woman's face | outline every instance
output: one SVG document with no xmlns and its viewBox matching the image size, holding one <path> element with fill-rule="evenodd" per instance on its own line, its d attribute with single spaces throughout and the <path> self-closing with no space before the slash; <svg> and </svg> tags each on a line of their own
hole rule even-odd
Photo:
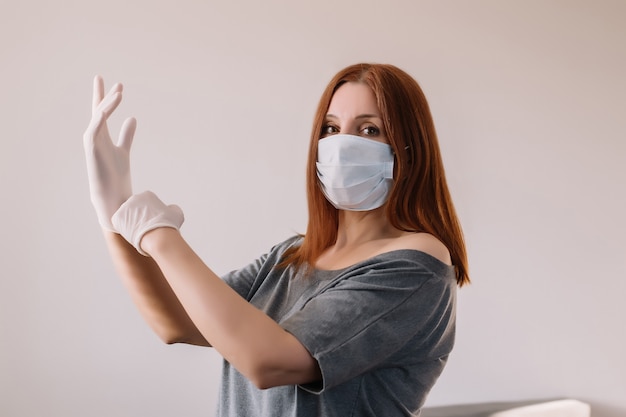
<svg viewBox="0 0 626 417">
<path fill-rule="evenodd" d="M 355 135 L 384 143 L 388 143 L 380 112 L 377 106 L 375 97 L 373 92 L 366 84 L 355 82 L 347 82 L 337 89 L 332 98 L 322 129 L 320 138 L 324 138 L 338 133 Z"/>
</svg>

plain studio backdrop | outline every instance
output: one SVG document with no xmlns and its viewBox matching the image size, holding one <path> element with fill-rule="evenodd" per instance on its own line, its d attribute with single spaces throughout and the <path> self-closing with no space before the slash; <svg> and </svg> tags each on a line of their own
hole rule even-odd
<svg viewBox="0 0 626 417">
<path fill-rule="evenodd" d="M 214 412 L 220 375 L 220 357 L 210 349 L 161 343 L 143 322 L 112 269 L 90 201 L 81 138 L 89 121 L 93 75 L 102 74 L 108 89 L 115 81 L 125 83 L 124 100 L 109 123 L 115 135 L 126 117 L 136 116 L 138 127 L 131 155 L 134 191 L 153 190 L 166 202 L 180 204 L 187 217 L 182 232 L 201 257 L 219 274 L 243 266 L 284 238 L 305 230 L 307 217 L 304 184 L 304 167 L 314 109 L 324 86 L 340 68 L 363 61 L 395 64 L 413 75 L 424 89 L 434 115 L 452 194 L 466 234 L 473 284 L 459 291 L 457 346 L 426 405 L 571 397 L 590 402 L 595 417 L 626 416 L 626 221 L 626 1 L 429 0 L 207 1 L 16 1 L 2 0 L 0 7 L 0 170 L 2 237 L 0 244 L 0 414 L 4 417 L 61 416 L 210 416 Z"/>
</svg>

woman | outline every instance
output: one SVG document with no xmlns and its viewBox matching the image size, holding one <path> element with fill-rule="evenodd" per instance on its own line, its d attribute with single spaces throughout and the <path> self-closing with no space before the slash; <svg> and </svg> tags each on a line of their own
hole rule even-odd
<svg viewBox="0 0 626 417">
<path fill-rule="evenodd" d="M 94 82 L 93 117 L 84 137 L 91 194 L 114 264 L 144 318 L 165 342 L 212 346 L 225 358 L 218 416 L 416 416 L 445 364 L 454 342 L 456 286 L 469 282 L 463 237 L 448 191 L 432 118 L 425 98 L 417 83 L 406 73 L 391 65 L 359 64 L 343 69 L 333 78 L 322 95 L 314 121 L 307 170 L 309 221 L 306 234 L 286 240 L 246 267 L 220 278 L 212 272 L 187 244 L 178 231 L 184 218 L 178 206 L 166 206 L 150 191 L 132 196 L 128 155 L 135 128 L 135 119 L 127 119 L 122 128 L 118 147 L 112 144 L 105 122 L 121 100 L 122 87 L 118 84 L 105 96 L 101 77 Z"/>
</svg>

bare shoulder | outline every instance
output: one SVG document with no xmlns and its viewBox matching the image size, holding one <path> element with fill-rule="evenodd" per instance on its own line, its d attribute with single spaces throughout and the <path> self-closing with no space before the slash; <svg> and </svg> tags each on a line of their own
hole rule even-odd
<svg viewBox="0 0 626 417">
<path fill-rule="evenodd" d="M 393 245 L 395 249 L 408 249 L 421 251 L 431 256 L 448 265 L 452 264 L 450 252 L 447 247 L 436 237 L 428 233 L 407 233 L 395 239 Z"/>
</svg>

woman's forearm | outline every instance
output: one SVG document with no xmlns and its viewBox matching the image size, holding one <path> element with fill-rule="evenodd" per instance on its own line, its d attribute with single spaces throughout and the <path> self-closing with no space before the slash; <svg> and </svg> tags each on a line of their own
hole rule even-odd
<svg viewBox="0 0 626 417">
<path fill-rule="evenodd" d="M 253 306 L 241 297 L 208 268 L 186 243 L 177 230 L 170 228 L 159 228 L 145 234 L 141 243 L 142 249 L 149 253 L 156 262 L 174 292 L 198 330 L 211 345 L 240 372 L 261 388 L 279 385 L 304 383 L 320 379 L 319 369 L 316 361 L 294 336 L 287 332 L 268 316 Z"/>
<path fill-rule="evenodd" d="M 143 256 L 119 234 L 104 231 L 104 236 L 115 267 L 136 306 L 145 320 L 163 341 L 167 343 L 184 343 L 203 346 L 210 346 L 191 320 L 157 265 L 153 259 Z"/>
</svg>

